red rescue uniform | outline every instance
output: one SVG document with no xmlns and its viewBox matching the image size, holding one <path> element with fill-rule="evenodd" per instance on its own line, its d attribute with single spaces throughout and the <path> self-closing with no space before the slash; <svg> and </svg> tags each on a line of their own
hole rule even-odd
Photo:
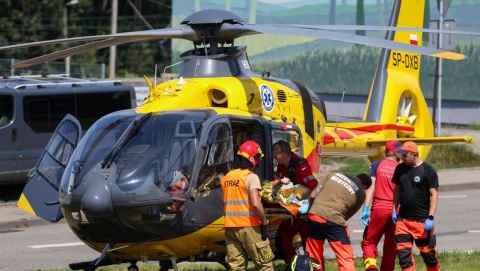
<svg viewBox="0 0 480 271">
<path fill-rule="evenodd" d="M 285 263 L 289 263 L 296 253 L 296 251 L 292 244 L 295 235 L 300 234 L 303 247 L 305 248 L 307 237 L 307 227 L 308 223 L 307 219 L 300 218 L 286 219 L 282 221 L 277 231 L 278 239 L 277 237 L 276 244 L 277 250 L 285 252 Z M 277 167 L 276 176 L 277 180 L 284 178 L 289 178 L 293 184 L 297 184 L 305 186 L 311 191 L 316 188 L 318 182 L 312 173 L 311 168 L 306 159 L 304 159 L 292 152 L 288 167 L 280 164 Z M 281 242 L 281 246 L 277 242 Z"/>
</svg>

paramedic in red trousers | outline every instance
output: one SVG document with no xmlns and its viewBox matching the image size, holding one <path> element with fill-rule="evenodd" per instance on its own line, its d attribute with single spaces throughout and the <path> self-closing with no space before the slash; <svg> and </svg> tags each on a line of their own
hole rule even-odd
<svg viewBox="0 0 480 271">
<path fill-rule="evenodd" d="M 263 153 L 258 144 L 253 141 L 246 141 L 239 148 L 237 155 L 240 156 L 239 164 L 225 176 L 221 179 L 221 183 L 223 194 L 225 220 L 224 221 L 226 249 L 227 249 L 226 261 L 230 266 L 230 270 L 246 271 L 249 257 L 255 263 L 255 270 L 270 271 L 274 270 L 273 263 L 274 255 L 271 249 L 267 229 L 267 219 L 262 205 L 260 196 L 261 184 L 259 177 L 253 171 L 254 167 L 263 158 Z"/>
<path fill-rule="evenodd" d="M 403 144 L 395 140 L 391 140 L 385 143 L 385 158 L 371 163 L 369 174 L 372 180 L 372 184 L 370 188 L 366 190 L 366 197 L 360 218 L 366 227 L 364 231 L 362 245 L 364 263 L 366 271 L 379 271 L 376 259 L 378 252 L 377 246 L 382 236 L 384 236 L 383 255 L 380 267 L 380 271 L 393 271 L 394 269 L 396 256 L 394 238 L 395 225 L 391 218 L 391 212 L 393 201 L 393 193 L 395 185 L 392 181 L 393 173 L 401 158 L 401 155 L 396 153 L 397 149 Z M 371 214 L 369 211 L 369 206 L 371 206 Z"/>
<path fill-rule="evenodd" d="M 314 264 L 315 270 L 325 270 L 325 260 L 323 255 L 325 239 L 329 244 L 336 256 L 338 267 L 340 271 L 355 271 L 354 256 L 353 247 L 350 240 L 350 233 L 346 221 L 354 215 L 361 207 L 365 200 L 365 190 L 371 186 L 372 180 L 367 174 L 360 174 L 354 177 L 346 174 L 338 173 L 330 173 L 319 181 L 318 185 L 312 192 L 309 199 L 311 208 L 310 206 L 309 212 L 307 203 L 299 208 L 300 213 L 308 213 L 308 236 L 306 244 L 306 253 L 313 258 L 312 262 L 320 263 L 320 266 Z"/>
<path fill-rule="evenodd" d="M 283 140 L 280 140 L 273 144 L 272 149 L 273 157 L 278 163 L 274 181 L 270 182 L 275 186 L 281 183 L 286 184 L 291 182 L 296 185 L 299 184 L 307 188 L 311 191 L 317 186 L 318 182 L 312 173 L 311 167 L 305 159 L 292 152 L 289 143 Z M 283 252 L 285 257 L 284 260 L 287 265 L 296 253 L 296 251 L 292 243 L 295 235 L 300 234 L 304 249 L 307 236 L 307 219 L 298 217 L 291 219 L 284 219 L 279 226 L 275 243 L 277 250 L 277 256 Z"/>
<path fill-rule="evenodd" d="M 438 176 L 434 168 L 419 158 L 419 151 L 417 146 L 413 141 L 408 141 L 403 144 L 397 152 L 401 154 L 403 162 L 396 167 L 392 180 L 396 185 L 394 192 L 392 216 L 393 223 L 396 223 L 394 240 L 396 244 L 397 254 L 401 268 L 405 271 L 412 271 L 416 270 L 412 250 L 414 241 L 419 250 L 428 271 L 439 271 L 440 269 L 436 248 L 436 235 L 434 227 L 434 216 L 436 211 L 438 200 L 438 191 L 439 183 Z M 396 211 L 400 203 L 400 207 L 398 215 Z"/>
</svg>

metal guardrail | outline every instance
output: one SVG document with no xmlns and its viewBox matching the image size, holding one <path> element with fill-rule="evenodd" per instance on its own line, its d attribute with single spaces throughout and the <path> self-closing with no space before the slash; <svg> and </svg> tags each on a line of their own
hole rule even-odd
<svg viewBox="0 0 480 271">
<path fill-rule="evenodd" d="M 14 64 L 22 61 L 23 60 L 11 58 L 13 59 L 0 59 L 0 72 L 3 77 L 34 75 L 49 74 L 57 74 L 68 73 L 65 71 L 69 71 L 68 74 L 70 77 L 79 78 L 98 78 L 105 79 L 105 63 L 99 64 L 75 63 L 70 63 L 68 67 L 65 62 L 48 62 L 36 65 L 26 68 L 17 69 L 10 67 Z"/>
</svg>

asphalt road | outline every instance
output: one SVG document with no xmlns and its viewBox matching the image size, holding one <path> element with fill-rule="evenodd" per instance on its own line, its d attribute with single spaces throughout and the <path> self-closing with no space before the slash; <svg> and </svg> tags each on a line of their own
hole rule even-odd
<svg viewBox="0 0 480 271">
<path fill-rule="evenodd" d="M 74 262 L 90 261 L 98 257 L 98 253 L 81 244 L 65 223 L 61 222 L 54 224 L 43 222 L 33 226 L 12 228 L 0 225 L 0 250 L 2 254 L 0 258 L 0 270 L 31 270 L 68 269 L 68 264 Z M 478 198 L 480 198 L 480 189 L 472 189 L 468 190 L 446 191 L 440 193 L 440 198 L 435 221 L 435 226 L 437 233 L 437 247 L 439 251 L 463 251 L 480 250 L 480 216 L 478 216 Z M 360 214 L 358 213 L 348 221 L 351 232 L 351 238 L 356 256 L 361 256 L 362 252 L 360 246 L 364 227 L 358 219 Z M 333 254 L 326 244 L 325 256 L 333 258 Z"/>
</svg>

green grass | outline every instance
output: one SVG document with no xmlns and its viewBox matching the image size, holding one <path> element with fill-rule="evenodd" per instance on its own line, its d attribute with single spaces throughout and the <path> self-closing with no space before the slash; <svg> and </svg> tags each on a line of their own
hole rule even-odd
<svg viewBox="0 0 480 271">
<path fill-rule="evenodd" d="M 447 169 L 472 167 L 476 167 L 480 165 L 480 154 L 474 152 L 469 146 L 463 144 L 461 145 L 437 145 L 433 146 L 427 159 L 426 162 L 432 165 L 436 170 Z M 356 175 L 360 173 L 368 173 L 369 166 L 363 158 L 322 158 L 322 164 L 329 165 L 340 163 L 345 165 L 334 171 L 345 173 L 351 175 Z"/>
<path fill-rule="evenodd" d="M 471 130 L 480 130 L 480 124 L 472 124 L 474 123 L 467 125 L 467 128 Z"/>
<path fill-rule="evenodd" d="M 426 161 L 433 166 L 436 170 L 443 169 L 461 168 L 470 167 L 475 167 L 480 165 L 480 155 L 476 153 L 470 148 L 466 145 L 438 145 L 433 147 Z"/>
<path fill-rule="evenodd" d="M 480 251 L 468 252 L 461 252 L 458 251 L 454 252 L 439 252 L 438 255 L 442 271 L 456 271 L 460 270 L 465 271 L 478 271 L 480 264 Z M 205 270 L 206 266 L 209 270 L 216 271 L 225 270 L 221 265 L 214 263 L 188 263 L 186 264 L 180 264 L 178 269 L 182 271 Z M 128 269 L 129 264 L 124 264 L 122 265 L 118 265 L 105 267 L 101 267 L 95 270 L 102 271 L 124 271 Z M 158 264 L 152 263 L 139 263 L 138 266 L 141 271 L 157 271 L 159 268 Z M 426 268 L 421 256 L 415 254 L 415 260 L 417 267 L 417 271 L 426 271 Z M 326 259 L 325 268 L 327 270 L 338 270 L 336 259 Z M 356 270 L 364 270 L 363 261 L 360 257 L 354 259 Z M 283 260 L 277 260 L 274 262 L 276 271 L 284 270 L 285 266 L 284 265 Z M 255 271 L 253 264 L 250 263 L 248 271 Z M 397 262 L 395 266 L 395 271 L 400 271 L 401 269 Z M 376 262 L 380 262 L 381 258 L 378 258 Z M 52 269 L 52 270 L 61 271 L 57 269 Z"/>
</svg>

